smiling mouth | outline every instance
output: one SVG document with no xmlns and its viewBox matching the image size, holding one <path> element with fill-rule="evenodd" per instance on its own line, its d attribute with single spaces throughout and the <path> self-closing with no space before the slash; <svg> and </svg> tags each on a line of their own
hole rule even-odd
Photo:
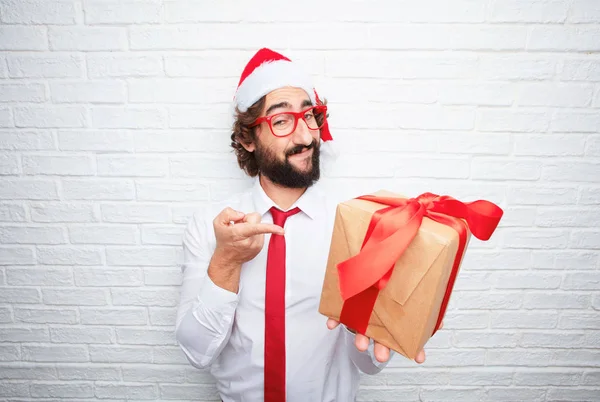
<svg viewBox="0 0 600 402">
<path fill-rule="evenodd" d="M 303 148 L 301 151 L 291 154 L 290 157 L 302 157 L 308 155 L 309 155 L 312 150 L 312 148 Z"/>
</svg>

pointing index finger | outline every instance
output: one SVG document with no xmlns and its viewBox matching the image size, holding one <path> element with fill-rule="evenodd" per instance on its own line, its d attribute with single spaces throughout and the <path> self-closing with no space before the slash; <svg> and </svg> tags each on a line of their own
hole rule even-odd
<svg viewBox="0 0 600 402">
<path fill-rule="evenodd" d="M 260 223 L 252 224 L 245 223 L 243 224 L 239 224 L 235 226 L 237 229 L 239 235 L 243 237 L 250 237 L 255 235 L 266 234 L 271 234 L 284 235 L 284 229 L 280 226 L 273 224 L 264 223 Z"/>
</svg>

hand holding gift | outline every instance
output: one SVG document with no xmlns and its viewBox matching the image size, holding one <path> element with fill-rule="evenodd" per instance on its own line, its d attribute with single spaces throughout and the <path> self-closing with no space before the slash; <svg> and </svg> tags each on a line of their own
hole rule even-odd
<svg viewBox="0 0 600 402">
<path fill-rule="evenodd" d="M 359 334 L 372 339 L 379 344 L 417 361 L 424 359 L 423 347 L 441 325 L 461 262 L 471 234 L 482 240 L 489 240 L 504 213 L 497 205 L 485 200 L 463 203 L 451 197 L 425 193 L 416 198 L 408 198 L 386 192 L 379 192 L 374 195 L 358 197 L 338 205 L 328 262 L 319 309 L 320 313 L 355 330 Z M 383 357 L 387 350 L 379 348 Z M 364 342 L 359 337 L 356 342 Z"/>
</svg>

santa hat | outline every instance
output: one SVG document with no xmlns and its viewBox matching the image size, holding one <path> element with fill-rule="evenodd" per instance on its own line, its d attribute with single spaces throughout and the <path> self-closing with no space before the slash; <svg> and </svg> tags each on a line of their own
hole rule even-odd
<svg viewBox="0 0 600 402">
<path fill-rule="evenodd" d="M 243 70 L 234 97 L 234 105 L 240 112 L 244 112 L 256 102 L 273 90 L 288 86 L 304 89 L 314 105 L 320 104 L 320 100 L 309 75 L 287 57 L 268 48 L 262 48 L 253 56 Z M 321 149 L 330 154 L 335 153 L 331 144 L 332 140 L 327 120 L 320 131 L 321 141 Z"/>
</svg>

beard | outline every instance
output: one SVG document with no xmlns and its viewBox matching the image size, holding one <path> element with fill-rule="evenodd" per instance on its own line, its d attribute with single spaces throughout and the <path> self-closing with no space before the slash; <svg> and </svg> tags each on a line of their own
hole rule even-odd
<svg viewBox="0 0 600 402">
<path fill-rule="evenodd" d="M 319 180 L 320 176 L 320 168 L 319 164 L 320 158 L 320 146 L 314 138 L 312 143 L 307 146 L 303 145 L 298 145 L 287 151 L 283 161 L 279 160 L 273 152 L 258 143 L 256 144 L 255 155 L 258 166 L 259 172 L 270 180 L 275 184 L 290 188 L 304 188 L 309 187 Z M 309 150 L 313 149 L 310 165 L 307 171 L 300 171 L 289 162 L 289 157 L 305 150 Z"/>
</svg>

